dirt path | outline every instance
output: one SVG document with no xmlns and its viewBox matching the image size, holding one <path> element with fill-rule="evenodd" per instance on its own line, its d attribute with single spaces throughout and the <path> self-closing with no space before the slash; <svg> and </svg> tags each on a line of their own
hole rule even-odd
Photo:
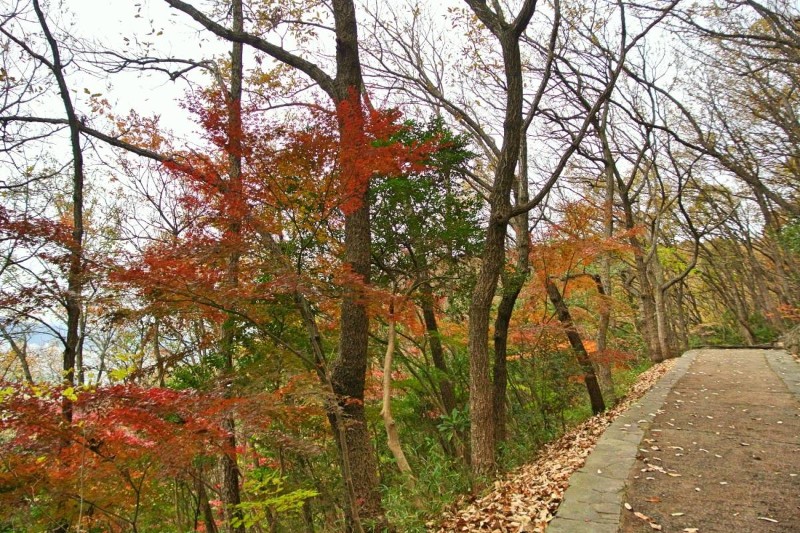
<svg viewBox="0 0 800 533">
<path fill-rule="evenodd" d="M 703 350 L 696 358 L 684 376 L 676 382 L 640 443 L 636 461 L 628 476 L 619 532 L 626 533 L 661 531 L 672 533 L 753 532 L 800 532 L 800 410 L 798 370 L 784 353 L 764 350 Z M 576 532 L 593 530 L 577 527 Z"/>
</svg>

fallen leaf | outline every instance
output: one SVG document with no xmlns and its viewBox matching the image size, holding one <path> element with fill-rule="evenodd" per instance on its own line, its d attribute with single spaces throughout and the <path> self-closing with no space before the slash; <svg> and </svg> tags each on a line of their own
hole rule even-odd
<svg viewBox="0 0 800 533">
<path fill-rule="evenodd" d="M 650 521 L 650 517 L 640 512 L 637 511 L 633 513 L 636 517 L 644 521 Z"/>
<path fill-rule="evenodd" d="M 465 497 L 439 520 L 427 523 L 428 531 L 442 533 L 452 531 L 509 531 L 542 532 L 551 521 L 569 484 L 569 476 L 582 467 L 597 441 L 614 419 L 624 412 L 653 386 L 663 374 L 673 367 L 676 359 L 657 365 L 640 375 L 624 400 L 612 409 L 580 424 L 543 448 L 535 462 L 522 466 L 495 483 L 491 492 L 479 498 Z M 647 447 L 654 444 L 654 440 L 648 439 Z M 628 503 L 624 508 L 633 511 Z"/>
<path fill-rule="evenodd" d="M 682 516 L 686 513 L 680 512 L 674 512 L 676 513 L 671 513 L 671 516 L 676 517 Z"/>
<path fill-rule="evenodd" d="M 662 530 L 662 526 L 656 523 L 652 522 L 649 525 L 653 530 L 660 531 Z"/>
<path fill-rule="evenodd" d="M 646 498 L 645 501 L 651 503 L 661 503 L 661 498 L 654 496 L 655 497 Z"/>
<path fill-rule="evenodd" d="M 632 506 L 627 502 L 625 502 L 624 505 L 625 509 L 629 511 L 633 510 L 632 509 Z"/>
<path fill-rule="evenodd" d="M 773 523 L 778 523 L 778 520 L 766 517 L 759 517 L 756 519 Z"/>
</svg>

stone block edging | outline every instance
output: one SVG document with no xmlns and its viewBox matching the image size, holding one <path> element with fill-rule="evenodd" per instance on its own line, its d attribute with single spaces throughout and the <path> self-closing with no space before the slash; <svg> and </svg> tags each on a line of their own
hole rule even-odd
<svg viewBox="0 0 800 533">
<path fill-rule="evenodd" d="M 773 350 L 765 353 L 766 359 L 770 367 L 781 379 L 787 387 L 796 397 L 800 398 L 800 365 L 797 360 L 784 350 Z"/>
<path fill-rule="evenodd" d="M 690 350 L 680 357 L 673 368 L 669 371 L 639 400 L 618 417 L 606 430 L 588 457 L 584 466 L 572 474 L 568 488 L 554 518 L 547 528 L 547 533 L 614 533 L 618 531 L 625 492 L 625 482 L 631 469 L 634 465 L 640 443 L 645 433 L 650 427 L 652 419 L 664 404 L 668 394 L 676 382 L 683 377 L 701 350 Z M 800 371 L 797 382 L 800 391 Z"/>
</svg>

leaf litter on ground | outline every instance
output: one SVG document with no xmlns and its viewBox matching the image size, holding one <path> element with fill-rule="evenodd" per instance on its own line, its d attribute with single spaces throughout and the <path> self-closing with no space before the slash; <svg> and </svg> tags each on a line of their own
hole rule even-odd
<svg viewBox="0 0 800 533">
<path fill-rule="evenodd" d="M 611 410 L 591 418 L 575 427 L 553 442 L 544 446 L 537 456 L 536 460 L 511 472 L 503 479 L 496 482 L 490 492 L 475 500 L 465 497 L 454 505 L 453 510 L 445 512 L 442 520 L 427 522 L 427 530 L 439 533 L 473 531 L 484 531 L 504 533 L 542 533 L 553 518 L 568 486 L 570 475 L 583 466 L 587 458 L 606 429 L 615 419 L 643 396 L 675 363 L 674 359 L 656 365 L 641 374 L 626 396 Z"/>
</svg>

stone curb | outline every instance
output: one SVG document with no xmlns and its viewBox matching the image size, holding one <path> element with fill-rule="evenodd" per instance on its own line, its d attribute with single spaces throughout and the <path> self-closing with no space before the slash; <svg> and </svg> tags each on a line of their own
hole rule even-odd
<svg viewBox="0 0 800 533">
<path fill-rule="evenodd" d="M 657 411 L 664 405 L 667 395 L 678 380 L 683 377 L 701 350 L 690 350 L 681 356 L 674 367 L 663 376 L 644 396 L 625 411 L 608 427 L 589 456 L 584 466 L 572 474 L 568 488 L 554 518 L 547 528 L 547 533 L 617 533 L 619 526 L 626 480 L 635 462 L 640 443 Z M 800 392 L 800 371 L 794 383 Z"/>
<path fill-rule="evenodd" d="M 766 359 L 771 369 L 779 376 L 786 386 L 796 397 L 800 398 L 800 365 L 790 354 L 783 350 L 773 350 L 765 353 Z"/>
</svg>

